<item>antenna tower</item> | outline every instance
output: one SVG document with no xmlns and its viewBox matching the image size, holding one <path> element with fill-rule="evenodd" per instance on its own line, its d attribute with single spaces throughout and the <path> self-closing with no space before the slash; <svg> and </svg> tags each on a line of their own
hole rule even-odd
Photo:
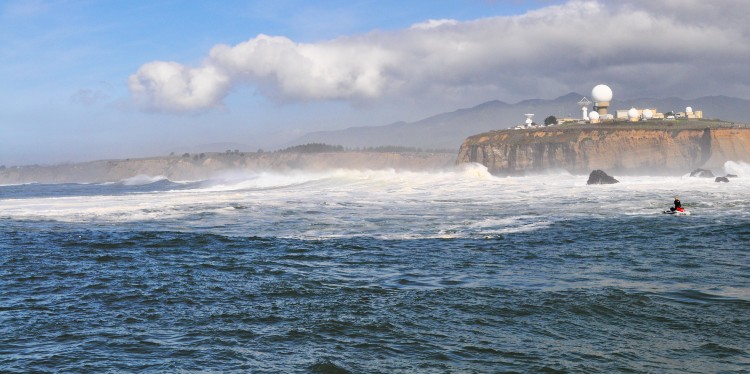
<svg viewBox="0 0 750 374">
<path fill-rule="evenodd" d="M 587 110 L 588 112 L 588 106 L 593 103 L 588 99 L 584 96 L 577 104 L 581 107 L 583 120 L 589 120 Z"/>
</svg>

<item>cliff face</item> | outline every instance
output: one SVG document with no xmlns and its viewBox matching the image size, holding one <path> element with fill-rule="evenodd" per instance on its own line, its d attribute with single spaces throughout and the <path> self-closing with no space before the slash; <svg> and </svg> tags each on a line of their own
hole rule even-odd
<svg viewBox="0 0 750 374">
<path fill-rule="evenodd" d="M 626 174 L 646 173 L 667 174 L 682 174 L 698 168 L 721 168 L 726 161 L 750 161 L 750 128 L 658 129 L 618 128 L 565 128 L 559 127 L 540 130 L 506 130 L 480 134 L 467 138 L 460 149 L 456 163 L 478 162 L 485 165 L 493 174 L 521 174 L 549 169 L 564 169 L 572 173 L 585 174 L 597 169 Z"/>
</svg>

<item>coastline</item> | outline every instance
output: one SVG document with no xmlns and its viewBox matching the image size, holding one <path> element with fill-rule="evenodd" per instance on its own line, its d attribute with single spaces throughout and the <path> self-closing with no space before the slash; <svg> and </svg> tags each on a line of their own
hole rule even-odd
<svg viewBox="0 0 750 374">
<path fill-rule="evenodd" d="M 347 169 L 391 169 L 411 171 L 444 169 L 454 166 L 457 153 L 428 152 L 390 152 L 345 151 L 341 152 L 297 153 L 288 152 L 232 153 L 206 153 L 118 160 L 100 160 L 87 162 L 53 165 L 38 165 L 0 168 L 0 185 L 17 185 L 33 183 L 53 184 L 70 183 L 115 183 L 139 176 L 161 177 L 174 181 L 187 181 L 204 180 L 221 173 L 239 171 L 273 171 Z"/>
</svg>

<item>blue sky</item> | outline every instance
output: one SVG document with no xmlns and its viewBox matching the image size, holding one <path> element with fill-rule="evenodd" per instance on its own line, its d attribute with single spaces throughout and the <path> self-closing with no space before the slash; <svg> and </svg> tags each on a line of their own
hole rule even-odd
<svg viewBox="0 0 750 374">
<path fill-rule="evenodd" d="M 206 144 L 228 142 L 269 149 L 306 132 L 356 126 L 382 125 L 400 120 L 409 121 L 495 99 L 511 102 L 529 98 L 553 98 L 606 80 L 623 96 L 696 96 L 724 94 L 748 98 L 746 81 L 736 77 L 747 72 L 748 34 L 742 15 L 750 8 L 744 1 L 723 0 L 721 8 L 690 0 L 655 7 L 650 1 L 315 1 L 10 1 L 0 3 L 0 165 L 47 163 L 166 154 Z M 698 53 L 691 48 L 669 53 L 649 45 L 649 40 L 660 45 L 698 43 L 706 53 Z M 603 46 L 591 46 L 588 35 L 598 32 L 608 35 L 611 42 Z M 618 32 L 617 23 L 636 22 L 631 33 Z M 685 26 L 683 14 L 702 14 L 695 24 Z M 649 82 L 670 73 L 657 85 Z"/>
</svg>

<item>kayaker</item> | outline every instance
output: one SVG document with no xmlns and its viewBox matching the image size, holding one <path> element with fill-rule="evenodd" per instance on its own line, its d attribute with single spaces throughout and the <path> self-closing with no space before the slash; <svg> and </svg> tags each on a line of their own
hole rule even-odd
<svg viewBox="0 0 750 374">
<path fill-rule="evenodd" d="M 679 197 L 675 197 L 674 203 L 674 207 L 669 208 L 672 212 L 676 211 L 680 211 L 680 212 L 684 211 L 684 208 L 682 208 L 681 202 L 679 199 Z"/>
</svg>

